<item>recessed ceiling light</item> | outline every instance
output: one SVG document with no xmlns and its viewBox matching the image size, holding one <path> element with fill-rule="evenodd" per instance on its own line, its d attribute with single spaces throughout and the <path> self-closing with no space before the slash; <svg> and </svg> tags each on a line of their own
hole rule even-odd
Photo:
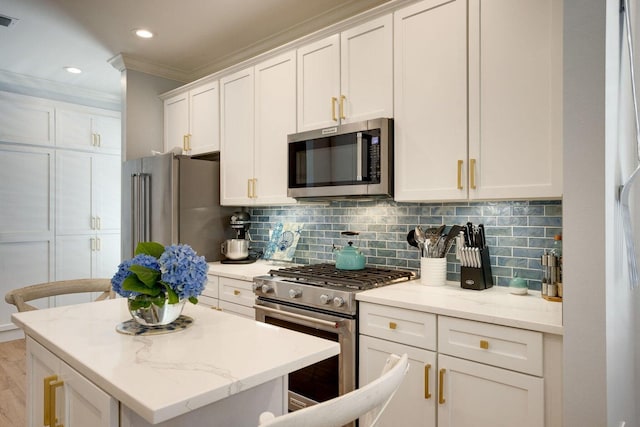
<svg viewBox="0 0 640 427">
<path fill-rule="evenodd" d="M 63 68 L 70 73 L 74 74 L 78 74 L 82 73 L 82 70 L 76 67 L 68 66 Z"/>
<path fill-rule="evenodd" d="M 134 34 L 139 37 L 149 39 L 147 38 L 152 38 L 154 35 L 151 31 L 144 29 L 136 29 L 135 31 L 134 29 Z"/>
</svg>

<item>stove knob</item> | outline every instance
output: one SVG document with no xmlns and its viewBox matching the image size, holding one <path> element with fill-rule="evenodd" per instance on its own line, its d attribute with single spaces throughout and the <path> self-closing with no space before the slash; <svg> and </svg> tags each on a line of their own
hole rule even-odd
<svg viewBox="0 0 640 427">
<path fill-rule="evenodd" d="M 326 294 L 322 294 L 320 297 L 320 300 L 322 304 L 329 304 L 332 300 L 330 296 Z"/>
<path fill-rule="evenodd" d="M 300 296 L 301 296 L 302 293 L 301 290 L 297 289 L 291 289 L 290 288 L 289 293 L 290 298 L 296 298 Z"/>
<path fill-rule="evenodd" d="M 273 291 L 273 287 L 267 284 L 263 284 L 261 287 L 261 289 L 262 293 L 266 294 Z"/>
<path fill-rule="evenodd" d="M 341 297 L 335 297 L 333 300 L 333 305 L 336 307 L 340 307 L 344 305 L 344 299 Z"/>
</svg>

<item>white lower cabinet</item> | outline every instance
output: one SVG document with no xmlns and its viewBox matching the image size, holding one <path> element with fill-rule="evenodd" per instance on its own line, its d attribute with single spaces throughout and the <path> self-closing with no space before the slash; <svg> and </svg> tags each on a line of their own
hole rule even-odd
<svg viewBox="0 0 640 427">
<path fill-rule="evenodd" d="M 248 281 L 221 276 L 216 276 L 209 274 L 206 288 L 198 299 L 200 304 L 216 309 L 252 319 L 255 319 L 255 311 L 253 307 L 255 300 L 255 295 L 252 289 L 252 281 Z"/>
<path fill-rule="evenodd" d="M 381 418 L 380 426 L 496 427 L 501 426 L 549 427 L 561 425 L 561 384 L 557 367 L 562 363 L 561 339 L 538 332 L 375 304 L 360 302 L 360 335 L 359 386 L 365 385 L 380 375 L 386 357 L 392 353 L 398 354 L 407 353 L 411 362 L 407 376 Z"/>
<path fill-rule="evenodd" d="M 119 407 L 118 402 L 31 338 L 27 336 L 27 427 L 51 426 L 80 427 L 119 427 Z"/>
</svg>

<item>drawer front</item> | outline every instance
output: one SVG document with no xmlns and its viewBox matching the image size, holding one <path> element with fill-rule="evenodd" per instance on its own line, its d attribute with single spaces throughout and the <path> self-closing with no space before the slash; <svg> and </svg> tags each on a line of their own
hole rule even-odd
<svg viewBox="0 0 640 427">
<path fill-rule="evenodd" d="M 252 289 L 252 282 L 229 278 L 224 277 L 220 277 L 219 282 L 219 298 L 221 301 L 225 301 L 245 306 L 246 307 L 253 307 L 255 300 L 255 295 Z"/>
<path fill-rule="evenodd" d="M 255 310 L 254 308 L 232 303 L 226 301 L 220 300 L 219 302 L 220 306 L 220 310 L 225 312 L 234 314 L 242 316 L 251 319 L 255 320 Z"/>
<path fill-rule="evenodd" d="M 440 316 L 438 320 L 438 353 L 446 354 L 537 376 L 543 376 L 543 362 L 542 333 L 503 326 L 448 317 Z"/>
<path fill-rule="evenodd" d="M 205 288 L 203 291 L 202 295 L 212 298 L 218 299 L 219 285 L 219 276 L 207 275 L 207 283 Z"/>
<path fill-rule="evenodd" d="M 198 305 L 207 306 L 207 307 L 216 308 L 218 307 L 218 300 L 217 298 L 213 298 L 206 296 L 203 294 L 198 297 Z"/>
<path fill-rule="evenodd" d="M 436 318 L 434 314 L 375 304 L 359 302 L 359 323 L 360 333 L 367 335 L 430 350 L 436 350 Z"/>
</svg>

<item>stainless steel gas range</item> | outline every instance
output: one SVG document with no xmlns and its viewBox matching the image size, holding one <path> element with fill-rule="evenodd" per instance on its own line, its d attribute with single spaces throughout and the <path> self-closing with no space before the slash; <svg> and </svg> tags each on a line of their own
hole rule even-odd
<svg viewBox="0 0 640 427">
<path fill-rule="evenodd" d="M 310 265 L 271 270 L 268 275 L 255 277 L 253 286 L 256 297 L 256 320 L 339 342 L 341 349 L 340 355 L 295 372 L 289 375 L 289 410 L 293 411 L 333 398 L 350 391 L 356 387 L 357 361 L 357 304 L 355 298 L 357 292 L 409 280 L 415 276 L 411 271 L 367 267 L 363 270 L 337 270 L 334 264 L 314 264 Z"/>
</svg>

